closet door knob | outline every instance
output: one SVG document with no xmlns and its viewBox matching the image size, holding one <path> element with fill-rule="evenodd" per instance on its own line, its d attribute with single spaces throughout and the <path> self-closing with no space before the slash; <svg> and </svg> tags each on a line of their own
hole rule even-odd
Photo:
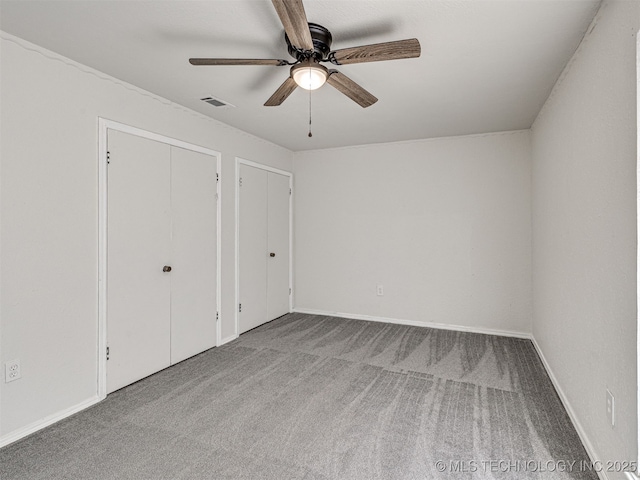
<svg viewBox="0 0 640 480">
<path fill-rule="evenodd" d="M 171 272 L 172 268 L 171 266 L 164 266 L 163 268 L 163 272 Z"/>
<path fill-rule="evenodd" d="M 270 255 L 270 257 L 275 257 L 275 253 L 272 252 L 268 255 Z"/>
</svg>

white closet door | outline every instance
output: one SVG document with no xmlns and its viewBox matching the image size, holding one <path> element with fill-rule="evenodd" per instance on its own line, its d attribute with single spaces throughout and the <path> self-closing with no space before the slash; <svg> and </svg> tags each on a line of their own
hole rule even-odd
<svg viewBox="0 0 640 480">
<path fill-rule="evenodd" d="M 172 222 L 171 321 L 171 364 L 176 363 L 201 352 L 216 345 L 216 179 L 216 158 L 211 156 L 171 146 L 171 161 L 172 179 L 171 188 Z"/>
<path fill-rule="evenodd" d="M 170 146 L 117 131 L 108 131 L 110 161 L 108 168 L 108 249 L 107 306 L 108 316 L 107 329 L 110 357 L 107 366 L 107 393 L 111 392 L 145 377 L 170 365 L 170 290 L 171 274 L 163 272 L 163 267 L 170 264 L 171 247 L 170 214 Z"/>
<path fill-rule="evenodd" d="M 289 247 L 290 239 L 289 234 L 290 186 L 289 177 L 275 173 L 268 172 L 268 248 L 269 253 L 267 273 L 267 320 L 272 320 L 289 312 Z"/>
<path fill-rule="evenodd" d="M 240 182 L 239 191 L 239 301 L 241 309 L 238 314 L 239 324 L 239 333 L 243 333 L 268 321 L 267 314 L 267 242 L 267 171 L 242 164 L 239 167 Z"/>
</svg>

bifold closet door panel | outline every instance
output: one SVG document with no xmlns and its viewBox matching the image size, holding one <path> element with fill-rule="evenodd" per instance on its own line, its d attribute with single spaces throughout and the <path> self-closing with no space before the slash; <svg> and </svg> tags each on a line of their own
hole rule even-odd
<svg viewBox="0 0 640 480">
<path fill-rule="evenodd" d="M 239 333 L 243 333 L 269 320 L 266 316 L 267 308 L 267 291 L 266 287 L 267 277 L 267 171 L 242 164 L 239 167 L 240 184 L 238 185 L 239 193 L 239 302 L 242 308 L 238 314 L 239 324 Z"/>
<path fill-rule="evenodd" d="M 163 272 L 163 267 L 169 264 L 171 252 L 171 209 L 169 192 L 171 179 L 170 164 L 170 146 L 126 133 L 109 130 L 108 135 L 109 162 L 108 173 L 107 332 L 109 355 L 107 367 L 107 393 L 112 392 L 160 370 L 170 365 L 170 274 Z"/>
<path fill-rule="evenodd" d="M 290 209 L 290 186 L 289 177 L 275 173 L 268 172 L 268 250 L 269 254 L 267 272 L 267 320 L 269 321 L 279 317 L 289 312 L 289 272 L 290 268 L 289 247 L 290 239 L 289 235 Z"/>
<path fill-rule="evenodd" d="M 171 317 L 171 364 L 176 363 L 201 352 L 216 345 L 216 263 L 217 259 L 216 236 L 216 174 L 217 166 L 215 157 L 171 146 L 171 159 L 172 181 L 171 186 L 172 226 Z"/>
</svg>

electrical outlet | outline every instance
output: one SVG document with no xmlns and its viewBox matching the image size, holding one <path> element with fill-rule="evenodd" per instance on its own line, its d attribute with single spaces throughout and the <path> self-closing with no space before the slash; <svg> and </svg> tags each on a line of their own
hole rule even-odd
<svg viewBox="0 0 640 480">
<path fill-rule="evenodd" d="M 615 426 L 615 400 L 613 395 L 607 388 L 606 393 L 606 407 L 607 417 L 612 428 Z"/>
<path fill-rule="evenodd" d="M 15 380 L 21 378 L 21 374 L 20 361 L 16 359 L 16 360 L 9 361 L 5 363 L 5 384 Z"/>
<path fill-rule="evenodd" d="M 384 294 L 383 285 L 377 285 L 376 290 L 378 296 L 383 296 Z"/>
</svg>

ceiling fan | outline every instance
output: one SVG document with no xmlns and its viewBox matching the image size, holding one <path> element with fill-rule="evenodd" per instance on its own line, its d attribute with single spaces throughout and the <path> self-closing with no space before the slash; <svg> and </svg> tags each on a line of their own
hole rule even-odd
<svg viewBox="0 0 640 480">
<path fill-rule="evenodd" d="M 378 99 L 362 87 L 346 76 L 335 69 L 328 69 L 320 62 L 329 62 L 334 65 L 341 65 L 398 59 L 420 57 L 421 47 L 417 38 L 354 47 L 331 51 L 332 35 L 328 29 L 320 25 L 308 22 L 302 0 L 271 0 L 285 29 L 285 39 L 289 53 L 296 61 L 291 62 L 281 59 L 192 58 L 188 61 L 193 65 L 267 65 L 280 66 L 291 65 L 289 76 L 264 105 L 269 106 L 280 106 L 298 86 L 308 90 L 313 90 L 320 87 L 326 82 L 364 108 L 374 104 Z"/>
</svg>

